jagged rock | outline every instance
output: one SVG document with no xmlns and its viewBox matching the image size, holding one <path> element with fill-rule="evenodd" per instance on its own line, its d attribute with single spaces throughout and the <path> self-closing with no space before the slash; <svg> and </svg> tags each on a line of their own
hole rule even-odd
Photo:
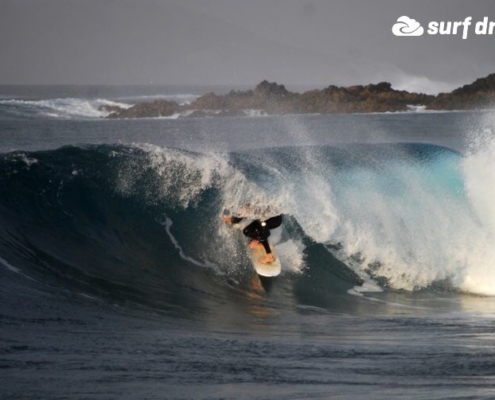
<svg viewBox="0 0 495 400">
<path fill-rule="evenodd" d="M 460 88 L 456 89 L 449 93 L 440 93 L 431 104 L 428 105 L 427 109 L 448 110 L 457 110 L 478 109 L 491 108 L 495 106 L 495 74 L 491 74 L 484 78 L 480 78 L 471 84 L 465 85 Z"/>
<path fill-rule="evenodd" d="M 305 112 L 324 113 L 372 112 L 395 111 L 406 111 L 408 105 L 424 105 L 431 101 L 432 97 L 427 95 L 394 90 L 389 82 L 382 82 L 378 84 L 371 84 L 366 86 L 358 85 L 347 87 L 339 87 L 332 85 L 322 90 L 314 90 L 303 93 L 300 97 L 299 105 L 296 108 L 302 105 Z"/>
<path fill-rule="evenodd" d="M 282 97 L 291 93 L 287 90 L 284 85 L 280 85 L 274 82 L 271 83 L 265 80 L 256 86 L 254 92 L 255 94 L 265 96 L 271 96 Z"/>
<path fill-rule="evenodd" d="M 374 93 L 378 93 L 389 92 L 393 91 L 391 83 L 387 82 L 381 82 L 377 84 L 376 85 L 372 84 L 366 86 L 366 88 L 369 92 Z"/>
</svg>

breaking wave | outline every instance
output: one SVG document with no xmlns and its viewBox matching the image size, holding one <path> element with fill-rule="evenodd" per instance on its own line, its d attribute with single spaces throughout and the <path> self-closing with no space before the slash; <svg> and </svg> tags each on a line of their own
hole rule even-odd
<svg viewBox="0 0 495 400">
<path fill-rule="evenodd" d="M 44 280 L 63 281 L 66 286 L 76 286 L 94 294 L 162 307 L 180 307 L 216 299 L 217 287 L 243 288 L 253 274 L 242 235 L 224 224 L 219 217 L 225 211 L 234 212 L 246 202 L 262 206 L 270 205 L 272 212 L 285 214 L 284 225 L 272 233 L 271 242 L 277 247 L 283 266 L 281 281 L 300 281 L 300 301 L 308 304 L 308 296 L 323 297 L 329 293 L 356 293 L 368 290 L 403 290 L 410 291 L 449 290 L 495 295 L 494 247 L 495 211 L 493 204 L 493 165 L 494 144 L 473 151 L 466 156 L 439 146 L 420 144 L 400 144 L 348 145 L 340 147 L 293 147 L 220 154 L 203 154 L 142 144 L 132 146 L 106 145 L 62 148 L 49 151 L 7 153 L 0 157 L 0 264 L 12 273 L 21 273 Z"/>
</svg>

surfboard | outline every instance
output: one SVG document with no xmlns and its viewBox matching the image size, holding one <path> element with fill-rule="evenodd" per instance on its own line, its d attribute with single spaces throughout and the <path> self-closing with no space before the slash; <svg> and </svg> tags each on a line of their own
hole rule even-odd
<svg viewBox="0 0 495 400">
<path fill-rule="evenodd" d="M 273 246 L 270 245 L 271 250 L 276 259 L 273 262 L 264 264 L 258 261 L 262 258 L 267 254 L 262 246 L 254 248 L 247 248 L 254 268 L 259 275 L 267 277 L 274 277 L 280 274 L 281 270 L 281 265 L 280 260 Z"/>
</svg>

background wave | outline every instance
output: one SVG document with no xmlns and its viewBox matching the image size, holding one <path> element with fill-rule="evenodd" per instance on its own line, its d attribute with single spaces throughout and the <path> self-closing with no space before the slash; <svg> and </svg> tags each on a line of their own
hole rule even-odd
<svg viewBox="0 0 495 400">
<path fill-rule="evenodd" d="M 54 98 L 56 99 L 34 100 L 8 99 L 0 100 L 0 115 L 4 116 L 25 117 L 37 118 L 41 117 L 50 118 L 97 118 L 106 117 L 109 113 L 98 109 L 102 106 L 118 106 L 124 108 L 130 108 L 130 104 L 103 99 L 62 98 Z"/>
</svg>

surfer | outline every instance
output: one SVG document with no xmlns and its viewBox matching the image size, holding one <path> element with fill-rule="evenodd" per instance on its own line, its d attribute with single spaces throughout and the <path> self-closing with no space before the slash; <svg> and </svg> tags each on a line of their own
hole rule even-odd
<svg viewBox="0 0 495 400">
<path fill-rule="evenodd" d="M 264 220 L 256 219 L 243 229 L 243 234 L 251 239 L 249 243 L 249 248 L 263 247 L 266 253 L 266 255 L 259 260 L 261 263 L 266 264 L 275 261 L 275 258 L 271 250 L 268 242 L 268 238 L 270 235 L 270 230 L 279 227 L 282 222 L 282 215 L 278 215 Z M 227 223 L 232 224 L 239 224 L 245 217 L 230 216 L 223 215 L 222 220 Z M 240 215 L 252 212 L 250 206 L 248 206 L 244 206 Z"/>
</svg>

